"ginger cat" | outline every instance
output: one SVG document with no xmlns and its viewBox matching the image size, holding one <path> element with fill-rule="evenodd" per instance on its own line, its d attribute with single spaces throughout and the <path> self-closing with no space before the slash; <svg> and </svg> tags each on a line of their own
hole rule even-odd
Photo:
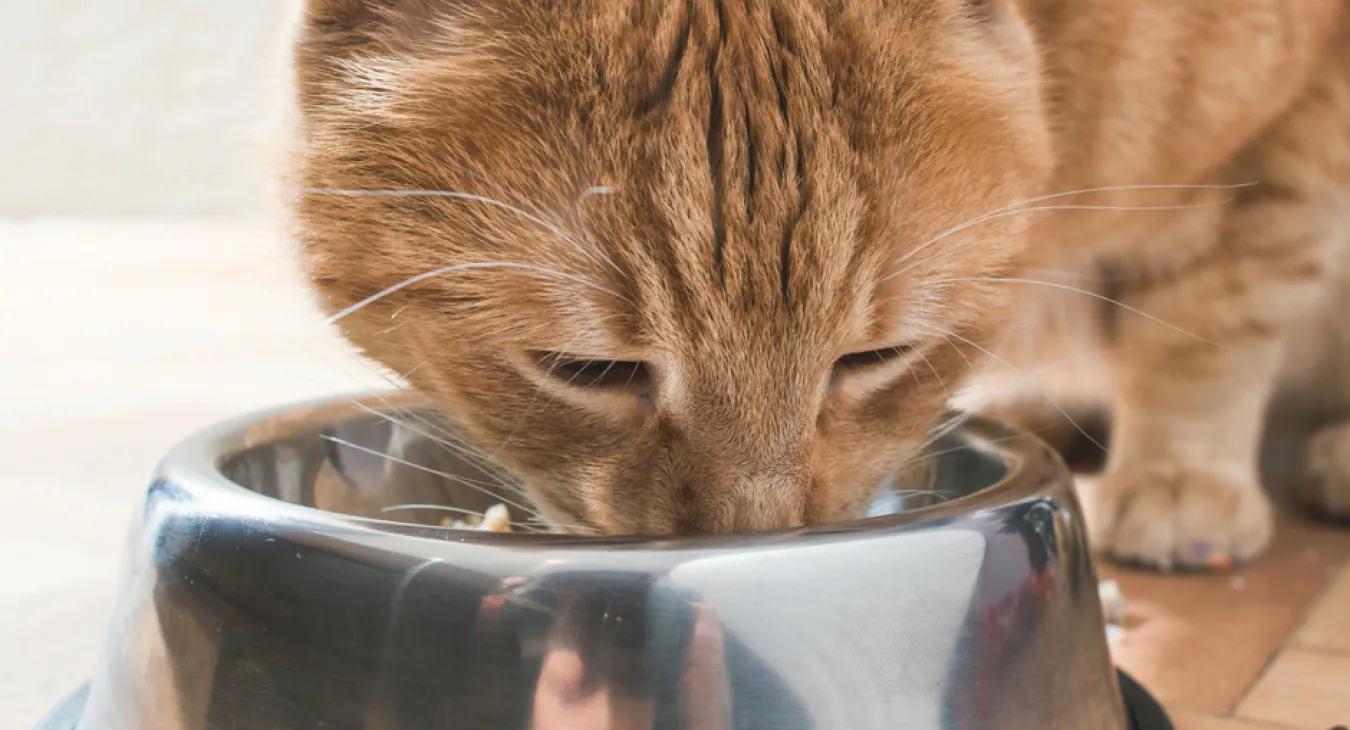
<svg viewBox="0 0 1350 730">
<path fill-rule="evenodd" d="M 1335 0 L 308 0 L 297 59 L 301 119 L 295 211 L 305 270 L 347 337 L 445 406 L 477 444 L 521 477 L 544 516 L 575 530 L 603 534 L 724 532 L 816 524 L 858 516 L 880 483 L 912 455 L 961 384 L 997 413 L 1025 425 L 1101 403 L 1113 412 L 1111 453 L 1091 507 L 1097 545 L 1115 556 L 1167 568 L 1255 558 L 1270 541 L 1273 517 L 1256 472 L 1263 417 L 1273 399 L 1316 406 L 1329 423 L 1309 450 L 1307 491 L 1327 513 L 1350 516 L 1350 419 L 1350 329 L 1338 321 L 1350 295 L 1350 6 Z"/>
</svg>

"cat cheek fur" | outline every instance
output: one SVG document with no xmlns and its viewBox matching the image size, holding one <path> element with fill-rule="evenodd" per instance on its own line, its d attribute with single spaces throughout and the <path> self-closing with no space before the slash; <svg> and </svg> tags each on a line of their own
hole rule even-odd
<svg viewBox="0 0 1350 730">
<path fill-rule="evenodd" d="M 909 457 L 982 346 L 990 346 L 1015 291 L 962 280 L 1013 271 L 1024 248 L 1024 217 L 992 221 L 975 235 L 950 228 L 1036 192 L 1049 166 L 1037 90 L 1015 80 L 1035 73 L 1006 0 L 990 0 L 990 19 L 964 18 L 964 3 L 810 3 L 576 3 L 498 0 L 467 3 L 310 0 L 310 22 L 298 50 L 303 131 L 296 156 L 298 230 L 307 274 L 347 338 L 444 405 L 478 446 L 521 476 L 549 518 L 571 528 L 608 534 L 728 532 L 831 522 L 860 515 L 875 489 Z M 540 384 L 523 352 L 571 352 L 664 364 L 669 384 L 649 410 Z M 835 357 L 885 345 L 907 330 L 938 342 L 921 362 L 865 398 L 831 398 L 825 387 Z M 918 252 L 938 236 L 949 236 L 942 257 Z"/>
</svg>

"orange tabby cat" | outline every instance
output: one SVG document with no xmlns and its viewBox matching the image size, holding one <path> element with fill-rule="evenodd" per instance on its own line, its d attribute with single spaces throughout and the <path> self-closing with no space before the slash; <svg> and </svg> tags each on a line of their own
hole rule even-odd
<svg viewBox="0 0 1350 730">
<path fill-rule="evenodd" d="M 593 533 L 687 533 L 778 528 L 852 518 L 923 440 L 957 388 L 974 376 L 1014 420 L 1034 422 L 1044 410 L 1107 402 L 1114 413 L 1112 454 L 1092 508 L 1094 537 L 1113 555 L 1166 567 L 1256 557 L 1270 540 L 1272 518 L 1255 470 L 1263 414 L 1279 384 L 1302 384 L 1320 405 L 1350 403 L 1350 378 L 1327 379 L 1350 344 L 1333 312 L 1350 299 L 1342 224 L 1350 221 L 1350 35 L 1344 0 L 308 0 L 297 65 L 302 116 L 297 217 L 307 272 L 349 339 L 441 402 L 480 444 L 523 478 L 545 516 Z M 1350 426 L 1338 425 L 1318 437 L 1308 465 L 1322 508 L 1350 514 Z"/>
</svg>

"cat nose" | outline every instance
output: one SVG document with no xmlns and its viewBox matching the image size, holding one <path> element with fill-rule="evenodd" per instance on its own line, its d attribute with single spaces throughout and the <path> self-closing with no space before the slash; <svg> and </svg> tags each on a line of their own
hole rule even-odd
<svg viewBox="0 0 1350 730">
<path fill-rule="evenodd" d="M 783 475 L 765 475 L 755 477 L 750 480 L 747 494 L 742 501 L 745 511 L 743 519 L 747 529 L 783 529 L 799 527 L 805 524 L 805 508 L 810 479 Z"/>
<path fill-rule="evenodd" d="M 808 485 L 806 480 L 778 475 L 741 475 L 701 484 L 688 484 L 679 489 L 681 509 L 675 517 L 675 531 L 679 534 L 718 534 L 756 532 L 804 527 Z"/>
</svg>

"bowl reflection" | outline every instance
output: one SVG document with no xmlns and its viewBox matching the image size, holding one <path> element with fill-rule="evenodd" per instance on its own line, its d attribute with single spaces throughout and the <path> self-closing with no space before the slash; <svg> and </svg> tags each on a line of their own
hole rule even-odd
<svg viewBox="0 0 1350 730">
<path fill-rule="evenodd" d="M 659 540 L 575 537 L 542 530 L 496 467 L 444 443 L 453 428 L 415 401 L 375 398 L 288 408 L 221 426 L 183 443 L 163 461 L 133 531 L 118 605 L 89 691 L 44 728 L 99 730 L 433 729 L 628 730 L 980 730 L 1034 728 L 1125 730 L 1130 726 L 1104 638 L 1096 584 L 1069 475 L 1060 460 L 1038 440 L 975 418 L 931 446 L 924 483 L 890 485 L 879 495 L 870 519 L 827 527 L 760 534 Z M 503 500 L 521 505 L 512 535 L 438 527 L 449 512 L 416 504 L 476 512 Z"/>
</svg>

